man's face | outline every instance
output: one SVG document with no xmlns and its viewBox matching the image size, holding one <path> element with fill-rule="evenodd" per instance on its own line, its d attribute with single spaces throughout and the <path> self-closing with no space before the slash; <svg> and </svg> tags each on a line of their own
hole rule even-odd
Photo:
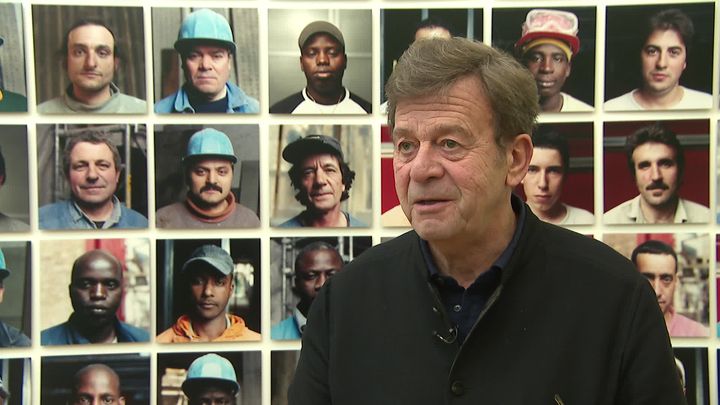
<svg viewBox="0 0 720 405">
<path fill-rule="evenodd" d="M 431 95 L 398 101 L 393 132 L 394 153 L 393 160 L 397 194 L 402 208 L 414 228 L 424 240 L 433 241 L 483 234 L 499 216 L 503 206 L 507 207 L 511 187 L 518 185 L 521 179 L 509 181 L 509 162 L 506 147 L 499 148 L 494 139 L 494 131 L 491 112 L 478 79 L 467 77 L 457 81 L 445 95 Z"/>
<path fill-rule="evenodd" d="M 526 201 L 533 211 L 546 212 L 552 210 L 560 201 L 564 179 L 564 172 L 561 154 L 558 150 L 549 148 L 539 147 L 535 147 L 533 151 L 533 155 L 526 175 L 522 182 L 526 197 Z"/>
<path fill-rule="evenodd" d="M 189 179 L 189 188 L 195 202 L 205 208 L 209 208 L 217 206 L 225 201 L 228 195 L 231 190 L 233 177 L 233 167 L 230 161 L 222 159 L 204 159 L 191 164 L 188 175 Z"/>
<path fill-rule="evenodd" d="M 342 47 L 336 39 L 330 35 L 323 33 L 319 33 L 311 37 L 305 44 L 302 50 L 300 59 L 301 69 L 306 76 L 307 86 L 316 92 L 323 93 L 336 90 L 342 86 L 342 80 L 347 61 L 346 56 Z"/>
<path fill-rule="evenodd" d="M 680 35 L 675 30 L 655 30 L 649 36 L 641 52 L 642 72 L 644 83 L 644 90 L 653 94 L 662 95 L 666 94 L 673 90 L 678 86 L 682 74 L 686 66 L 686 48 Z"/>
<path fill-rule="evenodd" d="M 108 203 L 112 198 L 116 189 L 120 173 L 114 162 L 113 153 L 107 145 L 103 143 L 95 144 L 87 142 L 78 142 L 71 151 L 68 178 L 71 191 L 76 201 L 82 205 L 99 206 Z"/>
<path fill-rule="evenodd" d="M 235 404 L 235 397 L 225 389 L 211 385 L 199 388 L 197 392 L 190 398 L 189 405 L 228 405 Z"/>
<path fill-rule="evenodd" d="M 636 260 L 636 264 L 638 271 L 646 277 L 654 289 L 660 308 L 665 314 L 673 303 L 674 293 L 677 283 L 676 268 L 676 264 L 673 256 L 666 254 L 658 254 L 642 253 L 637 255 Z"/>
<path fill-rule="evenodd" d="M 117 64 L 117 59 L 113 52 L 114 46 L 114 40 L 112 34 L 106 28 L 96 25 L 86 25 L 75 28 L 68 35 L 68 52 L 66 60 L 67 73 L 76 94 L 83 93 L 95 93 L 107 90 L 112 81 Z"/>
<path fill-rule="evenodd" d="M 184 63 L 186 80 L 191 83 L 193 88 L 207 97 L 209 101 L 216 101 L 225 96 L 224 90 L 232 68 L 232 60 L 230 52 L 226 48 L 222 47 L 206 45 L 195 45 L 187 55 Z"/>
<path fill-rule="evenodd" d="M 213 268 L 208 265 L 197 263 L 196 268 L 190 269 L 190 273 L 188 274 L 190 290 L 192 297 L 194 314 L 202 321 L 210 321 L 225 316 L 225 311 L 234 288 L 233 278 L 232 274 L 226 275 Z"/>
<path fill-rule="evenodd" d="M 328 153 L 320 153 L 322 154 L 312 155 L 307 157 L 300 163 L 302 169 L 301 180 L 303 200 L 308 208 L 316 212 L 327 212 L 339 207 L 341 200 L 342 194 L 345 190 L 339 161 L 336 156 Z"/>
<path fill-rule="evenodd" d="M 307 301 L 312 302 L 315 298 L 318 292 L 329 278 L 342 269 L 343 265 L 343 261 L 338 252 L 333 249 L 319 249 L 306 252 L 299 261 L 295 273 L 295 282 L 297 292 L 301 299 Z"/>
<path fill-rule="evenodd" d="M 571 72 L 571 65 L 565 53 L 559 47 L 549 44 L 543 44 L 532 48 L 525 53 L 524 58 L 524 62 L 526 66 L 534 76 L 540 97 L 545 98 L 549 98 L 560 93 L 566 80 L 569 76 Z"/>
<path fill-rule="evenodd" d="M 2 303 L 4 298 L 4 280 L 0 280 L 0 303 Z"/>
<path fill-rule="evenodd" d="M 675 150 L 671 147 L 662 143 L 648 142 L 636 147 L 631 155 L 634 163 L 636 184 L 642 199 L 651 207 L 660 207 L 673 202 L 677 195 L 680 184 L 680 179 Z"/>
<path fill-rule="evenodd" d="M 125 405 L 125 399 L 120 392 L 119 381 L 115 376 L 103 369 L 91 369 L 80 377 L 74 390 L 72 402 L 73 405 L 94 405 L 98 404 L 109 405 L 114 404 Z"/>
<path fill-rule="evenodd" d="M 115 320 L 115 315 L 121 302 L 123 292 L 122 283 L 122 273 L 117 263 L 101 255 L 94 255 L 78 264 L 69 287 L 71 302 L 76 315 L 81 317 L 84 322 L 100 325 L 104 325 Z"/>
</svg>

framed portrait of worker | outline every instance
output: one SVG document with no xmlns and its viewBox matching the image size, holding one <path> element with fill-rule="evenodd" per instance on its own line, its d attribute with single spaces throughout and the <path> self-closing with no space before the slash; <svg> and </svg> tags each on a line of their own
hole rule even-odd
<svg viewBox="0 0 720 405">
<path fill-rule="evenodd" d="M 260 351 L 237 351 L 205 352 L 188 352 L 158 353 L 157 360 L 157 404 L 199 403 L 252 404 L 262 404 L 262 357 Z M 215 399 L 214 403 L 208 400 Z"/>
<path fill-rule="evenodd" d="M 43 270 L 40 276 L 40 312 L 41 342 L 43 346 L 88 344 L 142 343 L 150 341 L 151 318 L 150 311 L 150 248 L 148 240 L 143 238 L 128 238 L 124 239 L 64 239 L 62 243 L 50 240 L 40 241 L 39 252 L 40 264 Z"/>
<path fill-rule="evenodd" d="M 271 238 L 270 250 L 271 254 L 271 339 L 276 340 L 299 340 L 305 327 L 309 308 L 317 294 L 327 280 L 343 270 L 344 266 L 373 244 L 370 236 L 339 236 L 337 237 L 293 237 Z"/>
<path fill-rule="evenodd" d="M 493 8 L 492 45 L 515 55 L 520 62 L 530 70 L 536 82 L 541 113 L 565 112 L 591 112 L 594 108 L 595 59 L 596 47 L 596 7 L 575 7 L 555 8 L 540 7 L 536 8 Z"/>
<path fill-rule="evenodd" d="M 136 404 L 150 404 L 151 366 L 151 353 L 119 353 L 117 354 L 84 354 L 68 356 L 43 356 L 41 362 L 40 403 L 47 404 L 115 403 Z"/>
<path fill-rule="evenodd" d="M 368 125 L 285 124 L 269 126 L 270 226 L 286 228 L 311 227 L 326 228 L 369 227 L 372 223 L 372 127 Z"/>
<path fill-rule="evenodd" d="M 221 342 L 256 342 L 261 340 L 261 278 L 260 239 L 165 239 L 156 241 L 158 290 L 157 296 L 156 343 Z"/>
<path fill-rule="evenodd" d="M 270 355 L 271 359 L 271 405 L 277 405 L 286 404 L 288 400 L 287 395 L 289 386 L 293 379 L 300 353 L 300 350 L 273 350 Z"/>
<path fill-rule="evenodd" d="M 709 387 L 709 380 L 708 349 L 704 347 L 673 347 L 675 362 L 688 405 L 689 404 L 698 404 L 709 403 L 710 394 Z"/>
<path fill-rule="evenodd" d="M 372 45 L 372 14 L 370 9 L 272 9 L 268 10 L 268 30 L 269 102 L 271 114 L 313 115 L 356 115 L 371 114 L 373 97 L 372 84 L 373 56 Z"/>
<path fill-rule="evenodd" d="M 435 38 L 447 38 L 457 36 L 482 41 L 483 31 L 483 9 L 445 8 L 430 8 L 396 9 L 386 8 L 380 10 L 381 40 L 382 47 L 381 62 L 380 113 L 387 113 L 387 101 L 384 91 L 385 85 L 395 65 L 400 57 L 413 42 L 420 39 Z"/>
<path fill-rule="evenodd" d="M 27 101 L 24 30 L 22 6 L 19 2 L 0 4 L 0 113 L 8 112 L 19 113 L 28 112 Z"/>
<path fill-rule="evenodd" d="M 31 244 L 27 241 L 1 241 L 0 246 L 0 348 L 6 349 L 17 348 L 27 348 L 31 347 L 32 329 L 32 293 Z"/>
<path fill-rule="evenodd" d="M 29 156 L 27 133 L 27 127 L 23 125 L 1 125 L 0 130 L 0 232 L 22 232 L 30 230 L 30 192 L 29 170 L 28 166 Z"/>
<path fill-rule="evenodd" d="M 258 10 L 253 8 L 152 7 L 153 34 L 154 112 L 158 114 L 186 113 L 247 114 L 257 114 L 260 110 L 260 64 L 258 18 Z"/>
<path fill-rule="evenodd" d="M 694 233 L 645 233 L 641 234 L 605 234 L 603 238 L 604 242 L 632 261 L 636 268 L 648 281 L 653 289 L 670 336 L 674 338 L 695 337 L 706 337 L 710 335 L 709 322 L 709 306 L 710 242 L 708 234 Z"/>
<path fill-rule="evenodd" d="M 674 120 L 670 121 L 645 121 L 605 122 L 603 144 L 604 150 L 604 223 L 610 225 L 621 224 L 706 223 L 710 220 L 709 199 L 709 122 L 705 120 Z"/>
<path fill-rule="evenodd" d="M 159 124 L 154 126 L 155 156 L 155 199 L 156 209 L 155 220 L 157 228 L 170 229 L 229 229 L 258 228 L 260 224 L 260 181 L 259 130 L 258 125 L 241 124 L 223 125 L 191 124 L 171 125 Z"/>
<path fill-rule="evenodd" d="M 606 8 L 606 38 L 604 111 L 686 110 L 708 109 L 712 107 L 712 94 L 713 39 L 715 35 L 714 6 L 712 2 L 699 3 L 657 4 L 611 6 Z"/>
<path fill-rule="evenodd" d="M 147 114 L 148 108 L 146 96 L 144 19 L 142 7 L 115 7 L 88 5 L 32 5 L 34 47 L 37 109 L 40 114 Z"/>
</svg>

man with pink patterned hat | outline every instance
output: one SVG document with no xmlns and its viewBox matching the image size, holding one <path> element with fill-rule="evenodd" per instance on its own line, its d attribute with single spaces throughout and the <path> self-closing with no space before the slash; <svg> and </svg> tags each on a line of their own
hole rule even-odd
<svg viewBox="0 0 720 405">
<path fill-rule="evenodd" d="M 593 107 L 561 91 L 565 82 L 570 75 L 572 58 L 579 52 L 580 44 L 578 36 L 578 20 L 576 15 L 565 11 L 542 9 L 534 9 L 529 11 L 522 26 L 522 35 L 520 39 L 515 45 L 516 50 L 520 56 L 523 64 L 530 70 L 535 79 L 538 90 L 540 107 L 542 112 L 565 112 L 592 111 Z"/>
</svg>

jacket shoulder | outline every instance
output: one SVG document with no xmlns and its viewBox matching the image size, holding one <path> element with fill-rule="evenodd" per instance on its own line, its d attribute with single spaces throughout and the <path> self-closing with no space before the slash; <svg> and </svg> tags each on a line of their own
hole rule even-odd
<svg viewBox="0 0 720 405">
<path fill-rule="evenodd" d="M 304 101 L 303 97 L 301 92 L 297 92 L 277 102 L 270 107 L 270 113 L 283 114 L 290 114 L 298 105 Z"/>
</svg>

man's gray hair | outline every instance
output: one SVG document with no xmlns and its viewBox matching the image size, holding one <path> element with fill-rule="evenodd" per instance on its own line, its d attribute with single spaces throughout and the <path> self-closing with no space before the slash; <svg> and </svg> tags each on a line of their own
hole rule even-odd
<svg viewBox="0 0 720 405">
<path fill-rule="evenodd" d="M 399 101 L 431 95 L 444 95 L 458 80 L 468 77 L 476 77 L 482 85 L 481 91 L 486 97 L 492 116 L 496 142 L 499 146 L 521 133 L 532 134 L 539 110 L 537 88 L 534 78 L 528 70 L 509 54 L 476 41 L 458 37 L 448 39 L 432 39 L 417 41 L 403 54 L 394 69 L 386 85 L 385 89 L 388 99 L 388 122 L 392 128 L 395 123 L 395 112 Z"/>
</svg>

